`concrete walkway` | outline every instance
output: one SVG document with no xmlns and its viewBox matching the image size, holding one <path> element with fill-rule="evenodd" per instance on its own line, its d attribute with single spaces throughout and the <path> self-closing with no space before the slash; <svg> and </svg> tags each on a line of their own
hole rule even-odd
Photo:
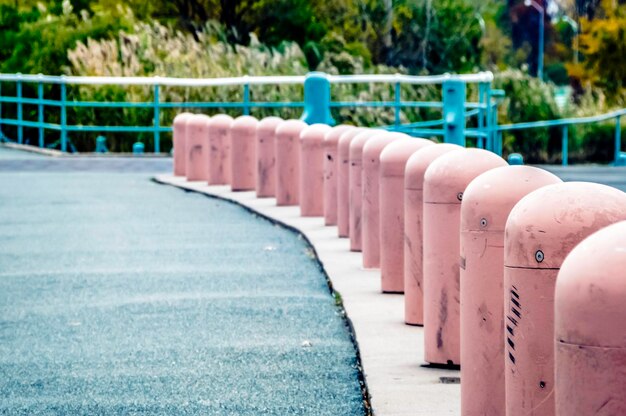
<svg viewBox="0 0 626 416">
<path fill-rule="evenodd" d="M 0 149 L 0 415 L 98 414 L 159 415 L 357 415 L 365 413 L 356 351 L 346 324 L 309 245 L 295 234 L 251 214 L 236 205 L 158 185 L 145 173 L 109 173 L 125 164 L 118 160 L 83 161 L 20 155 L 18 159 Z M 154 171 L 151 162 L 132 160 L 132 171 Z"/>
</svg>

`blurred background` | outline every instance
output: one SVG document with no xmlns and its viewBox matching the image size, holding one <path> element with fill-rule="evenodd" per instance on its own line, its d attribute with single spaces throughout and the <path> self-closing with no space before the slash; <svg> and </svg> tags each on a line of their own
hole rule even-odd
<svg viewBox="0 0 626 416">
<path fill-rule="evenodd" d="M 314 69 L 332 74 L 391 73 L 423 74 L 464 73 L 491 70 L 495 75 L 494 88 L 504 89 L 507 98 L 499 108 L 499 124 L 595 115 L 626 106 L 626 1 L 610 0 L 161 0 L 66 0 L 62 1 L 0 0 L 0 72 L 9 73 L 123 76 L 220 77 L 248 75 L 302 75 Z M 582 125 L 570 131 L 570 161 L 607 162 L 613 157 L 612 140 L 616 123 Z M 560 130 L 547 128 L 505 133 L 504 151 L 521 151 L 529 162 L 553 163 L 561 138 Z M 109 124 L 150 124 L 151 109 L 107 109 L 75 108 L 67 116 L 86 125 L 105 118 Z M 99 100 L 151 101 L 150 87 L 81 86 L 70 89 L 68 99 Z M 204 100 L 225 101 L 241 100 L 241 88 L 163 88 L 162 101 Z M 334 115 L 337 121 L 368 126 L 393 123 L 393 111 L 341 107 Z M 342 99 L 390 100 L 394 93 L 388 85 L 334 85 Z M 258 86 L 250 93 L 267 101 L 301 100 L 301 85 Z M 402 92 L 405 100 L 440 101 L 440 88 L 420 86 Z M 419 121 L 437 117 L 427 108 L 403 112 L 403 122 Z M 121 134 L 108 140 L 111 151 L 123 151 L 131 142 Z M 299 116 L 299 111 L 260 109 L 255 117 L 277 114 L 284 117 Z M 79 134 L 72 139 L 79 150 L 92 146 L 93 138 L 81 138 Z M 172 120 L 175 109 L 162 115 L 164 124 Z M 50 113 L 46 121 L 54 122 L 57 113 Z M 54 85 L 45 95 L 55 96 Z M 143 140 L 151 141 L 149 132 Z"/>
</svg>

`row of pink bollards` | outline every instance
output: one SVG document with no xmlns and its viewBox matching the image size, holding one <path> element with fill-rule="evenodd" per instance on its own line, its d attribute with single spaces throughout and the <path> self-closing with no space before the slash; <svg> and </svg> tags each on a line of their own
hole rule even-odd
<svg viewBox="0 0 626 416">
<path fill-rule="evenodd" d="M 324 217 L 324 225 L 337 225 L 339 237 L 349 237 L 350 251 L 361 251 L 364 268 L 381 268 L 381 292 L 404 293 L 404 323 L 424 326 L 424 362 L 446 366 L 461 366 L 461 415 L 626 415 L 626 306 L 626 280 L 622 274 L 626 263 L 626 223 L 610 225 L 626 218 L 626 194 L 611 187 L 589 183 L 564 183 L 545 170 L 526 166 L 509 166 L 498 155 L 479 149 L 467 149 L 381 130 L 341 126 L 333 127 L 271 117 L 258 121 L 252 117 L 205 116 L 182 113 L 174 119 L 174 174 L 215 185 L 230 184 L 232 191 L 255 191 L 258 197 L 275 197 L 278 206 L 299 205 L 301 216 Z"/>
</svg>

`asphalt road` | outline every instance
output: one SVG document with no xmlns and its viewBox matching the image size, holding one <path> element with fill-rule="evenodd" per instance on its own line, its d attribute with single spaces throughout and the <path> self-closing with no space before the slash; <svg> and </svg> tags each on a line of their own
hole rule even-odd
<svg viewBox="0 0 626 416">
<path fill-rule="evenodd" d="M 364 414 L 355 349 L 348 330 L 308 245 L 293 233 L 249 213 L 234 205 L 150 182 L 150 173 L 170 170 L 169 159 L 141 161 L 110 159 L 63 159 L 32 156 L 0 149 L 0 414 L 49 415 L 63 414 L 186 415 L 353 415 Z"/>
</svg>

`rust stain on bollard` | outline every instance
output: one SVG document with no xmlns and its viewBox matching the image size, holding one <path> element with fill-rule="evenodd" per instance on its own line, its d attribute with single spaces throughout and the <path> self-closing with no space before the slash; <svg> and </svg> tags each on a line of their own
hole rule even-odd
<svg viewBox="0 0 626 416">
<path fill-rule="evenodd" d="M 380 172 L 380 155 L 385 147 L 396 140 L 400 139 L 407 140 L 412 138 L 404 133 L 390 132 L 380 132 L 368 140 L 363 148 L 362 163 L 362 225 L 361 229 L 362 235 L 362 259 L 364 268 L 378 268 L 380 265 L 379 192 Z"/>
<path fill-rule="evenodd" d="M 544 186 L 562 182 L 559 178 L 544 170 L 528 166 L 506 166 L 490 170 L 478 176 L 466 187 L 461 206 L 461 267 L 460 274 L 461 296 L 461 377 L 463 381 L 461 388 L 461 416 L 500 416 L 505 414 L 504 363 L 504 230 L 507 218 L 514 205 L 527 194 Z"/>
<path fill-rule="evenodd" d="M 404 189 L 404 285 L 405 323 L 411 325 L 423 325 L 423 243 L 422 234 L 423 212 L 422 208 L 423 202 L 423 190 L 424 174 L 429 165 L 440 156 L 451 151 L 462 149 L 459 145 L 445 143 L 426 147 L 413 154 L 407 162 L 405 172 Z"/>
<path fill-rule="evenodd" d="M 208 126 L 209 136 L 209 176 L 208 181 L 209 185 L 222 185 L 230 183 L 230 127 L 233 121 L 232 117 L 224 114 L 212 116 Z"/>
<path fill-rule="evenodd" d="M 186 176 L 186 163 L 187 155 L 185 147 L 186 137 L 186 124 L 189 118 L 193 114 L 186 112 L 178 114 L 174 119 L 173 124 L 173 145 L 174 149 L 173 162 L 173 172 L 175 176 Z"/>
<path fill-rule="evenodd" d="M 314 124 L 305 128 L 300 135 L 301 162 L 299 175 L 300 185 L 300 195 L 299 199 L 301 212 L 301 216 L 307 217 L 316 216 L 323 216 L 324 210 L 324 137 L 332 128 L 325 124 Z"/>
<path fill-rule="evenodd" d="M 505 263 L 504 278 L 505 312 L 505 379 L 507 416 L 528 415 L 555 416 L 554 385 L 554 294 L 557 275 L 564 259 L 575 246 L 592 233 L 613 223 L 626 219 L 626 194 L 614 188 L 592 183 L 571 182 L 546 186 L 527 195 L 512 210 L 507 221 L 505 232 Z"/>
<path fill-rule="evenodd" d="M 285 206 L 298 205 L 299 201 L 300 149 L 300 134 L 308 125 L 302 121 L 291 119 L 282 123 L 277 127 L 275 137 L 276 177 L 276 201 L 278 206 Z"/>
<path fill-rule="evenodd" d="M 339 167 L 338 152 L 338 144 L 340 136 L 348 130 L 355 127 L 346 125 L 340 125 L 334 127 L 326 133 L 324 140 L 324 209 L 325 225 L 331 226 L 337 224 L 338 171 Z"/>
<path fill-rule="evenodd" d="M 360 133 L 367 129 L 362 128 L 355 128 L 345 131 L 340 137 L 338 147 L 338 156 L 337 195 L 337 217 L 338 237 L 344 238 L 349 236 L 349 154 L 350 142 Z"/>
<path fill-rule="evenodd" d="M 208 150 L 209 146 L 208 127 L 210 119 L 207 115 L 193 115 L 187 118 L 186 129 L 186 142 L 185 146 L 186 152 L 186 161 L 185 163 L 186 177 L 188 181 L 207 181 L 209 174 L 209 154 Z"/>
<path fill-rule="evenodd" d="M 555 297 L 555 339 L 556 343 L 555 370 L 556 415 L 580 416 L 595 415 L 626 415 L 626 280 L 623 273 L 626 268 L 626 222 L 620 222 L 602 229 L 582 241 L 566 258 L 556 280 Z"/>
<path fill-rule="evenodd" d="M 397 140 L 385 147 L 380 156 L 379 208 L 381 283 L 382 293 L 404 293 L 404 253 L 403 249 L 404 239 L 404 175 L 407 161 L 414 153 L 427 146 L 435 146 L 434 142 L 419 138 L 411 138 L 404 140 Z"/>
<path fill-rule="evenodd" d="M 278 117 L 268 117 L 261 120 L 257 125 L 256 148 L 257 168 L 255 189 L 258 198 L 275 197 L 275 181 L 276 177 L 275 166 L 275 133 L 276 129 L 284 120 Z"/>
<path fill-rule="evenodd" d="M 362 154 L 364 146 L 369 139 L 380 134 L 379 130 L 372 129 L 361 132 L 351 140 L 349 148 L 349 169 L 348 173 L 349 191 L 349 228 L 350 250 L 358 252 L 361 251 L 362 241 Z"/>
<path fill-rule="evenodd" d="M 424 176 L 423 206 L 424 314 L 424 328 L 425 360 L 431 364 L 460 365 L 460 292 L 459 269 L 460 243 L 460 219 L 461 203 L 466 186 L 477 176 L 491 169 L 506 165 L 505 161 L 495 154 L 481 149 L 463 149 L 450 152 L 436 159 L 427 169 Z"/>
<path fill-rule="evenodd" d="M 253 190 L 255 186 L 256 144 L 256 129 L 259 121 L 256 118 L 249 116 L 241 116 L 234 120 L 231 126 L 230 132 L 231 142 L 230 154 L 231 170 L 231 187 L 233 191 L 246 191 Z"/>
</svg>

